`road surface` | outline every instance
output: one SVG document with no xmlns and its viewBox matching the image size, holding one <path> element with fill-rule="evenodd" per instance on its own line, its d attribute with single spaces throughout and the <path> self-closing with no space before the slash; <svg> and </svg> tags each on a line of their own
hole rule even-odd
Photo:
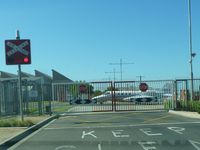
<svg viewBox="0 0 200 150">
<path fill-rule="evenodd" d="M 102 113 L 80 114 L 69 114 L 59 118 L 59 119 L 53 121 L 49 124 L 39 130 L 22 141 L 18 143 L 9 149 L 22 150 L 70 150 L 200 150 L 200 120 L 182 117 L 166 112 L 123 112 L 121 113 Z"/>
</svg>

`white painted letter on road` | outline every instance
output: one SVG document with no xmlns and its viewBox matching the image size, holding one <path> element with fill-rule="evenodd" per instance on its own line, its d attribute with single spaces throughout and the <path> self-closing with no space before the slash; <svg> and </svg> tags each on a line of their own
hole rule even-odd
<svg viewBox="0 0 200 150">
<path fill-rule="evenodd" d="M 77 148 L 73 145 L 63 145 L 65 146 L 60 146 L 55 149 L 56 150 L 64 150 L 75 149 Z"/>
<path fill-rule="evenodd" d="M 156 150 L 156 147 L 151 145 L 156 144 L 156 142 L 138 142 L 139 145 L 145 150 Z"/>
<path fill-rule="evenodd" d="M 82 139 L 86 138 L 84 137 L 88 135 L 89 135 L 95 138 L 97 138 L 97 136 L 93 134 L 95 131 L 93 131 L 86 133 L 84 130 L 82 134 Z"/>
<path fill-rule="evenodd" d="M 195 150 L 200 150 L 200 142 L 192 141 L 194 140 L 189 140 L 189 142 L 197 149 Z"/>
<path fill-rule="evenodd" d="M 98 144 L 98 150 L 102 150 L 101 145 L 102 144 Z"/>
<path fill-rule="evenodd" d="M 141 131 L 147 135 L 150 136 L 159 136 L 163 134 L 161 133 L 153 133 L 151 129 L 149 128 L 143 128 L 145 129 L 140 129 L 140 131 Z"/>
<path fill-rule="evenodd" d="M 167 127 L 168 129 L 173 131 L 179 134 L 183 134 L 183 131 L 185 131 L 185 128 L 177 127 Z"/>
<path fill-rule="evenodd" d="M 112 131 L 113 136 L 117 138 L 127 138 L 131 136 L 124 134 L 121 133 L 125 130 L 114 130 L 116 131 Z"/>
</svg>

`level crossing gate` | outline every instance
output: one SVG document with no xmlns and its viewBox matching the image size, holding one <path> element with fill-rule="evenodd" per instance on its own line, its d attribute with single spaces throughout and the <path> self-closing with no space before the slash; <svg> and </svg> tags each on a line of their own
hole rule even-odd
<svg viewBox="0 0 200 150">
<path fill-rule="evenodd" d="M 145 84 L 149 87 L 145 91 L 141 91 L 140 86 L 141 82 L 137 81 L 118 81 L 114 82 L 110 81 L 98 82 L 92 82 L 84 83 L 86 82 L 68 83 L 52 83 L 52 94 L 53 98 L 52 103 L 52 111 L 56 113 L 63 106 L 63 112 L 90 112 L 113 111 L 144 111 L 149 110 L 153 111 L 158 110 L 172 109 L 174 106 L 174 99 L 173 95 L 174 91 L 174 82 L 170 80 L 163 81 L 145 81 Z"/>
</svg>

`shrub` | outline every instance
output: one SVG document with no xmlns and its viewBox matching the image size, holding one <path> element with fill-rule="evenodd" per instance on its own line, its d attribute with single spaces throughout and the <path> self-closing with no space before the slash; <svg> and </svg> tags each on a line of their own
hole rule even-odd
<svg viewBox="0 0 200 150">
<path fill-rule="evenodd" d="M 1 120 L 0 123 L 0 127 L 29 127 L 35 124 L 31 121 L 29 120 L 22 121 L 15 119 L 7 119 L 5 120 Z"/>
<path fill-rule="evenodd" d="M 200 115 L 200 102 L 198 102 L 197 107 L 197 111 Z"/>
<path fill-rule="evenodd" d="M 171 102 L 169 101 L 164 101 L 164 109 L 170 109 L 171 107 Z"/>
<path fill-rule="evenodd" d="M 177 101 L 176 106 L 177 106 L 177 110 L 191 111 L 195 112 L 199 112 L 200 114 L 200 101 Z"/>
</svg>

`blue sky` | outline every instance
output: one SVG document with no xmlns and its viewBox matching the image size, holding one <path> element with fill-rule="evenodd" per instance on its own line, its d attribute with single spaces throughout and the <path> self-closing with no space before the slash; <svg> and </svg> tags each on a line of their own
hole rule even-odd
<svg viewBox="0 0 200 150">
<path fill-rule="evenodd" d="M 113 78 L 113 74 L 107 74 L 104 72 L 120 71 L 119 65 L 109 65 L 109 63 L 119 63 L 121 58 L 124 63 L 132 62 L 135 64 L 123 65 L 123 80 L 139 80 L 136 76 L 143 75 L 145 80 L 154 79 L 164 79 L 189 78 L 190 74 L 189 61 L 189 46 L 188 9 L 187 0 L 18 0 L 4 1 L 2 0 L 0 4 L 0 16 L 1 20 L 0 27 L 0 64 L 0 70 L 12 73 L 17 73 L 17 66 L 7 66 L 5 63 L 5 55 L 4 40 L 9 39 L 14 39 L 16 31 L 19 28 L 21 39 L 31 39 L 32 61 L 32 65 L 22 65 L 22 71 L 33 74 L 35 69 L 45 73 L 51 75 L 51 69 L 54 69 L 73 80 L 84 80 L 88 81 L 101 80 L 106 80 Z M 192 25 L 193 51 L 198 53 L 193 62 L 194 66 L 194 77 L 200 77 L 200 70 L 199 66 L 200 62 L 200 8 L 200 0 L 191 0 L 192 4 Z M 116 79 L 120 80 L 120 74 L 116 74 Z"/>
</svg>

